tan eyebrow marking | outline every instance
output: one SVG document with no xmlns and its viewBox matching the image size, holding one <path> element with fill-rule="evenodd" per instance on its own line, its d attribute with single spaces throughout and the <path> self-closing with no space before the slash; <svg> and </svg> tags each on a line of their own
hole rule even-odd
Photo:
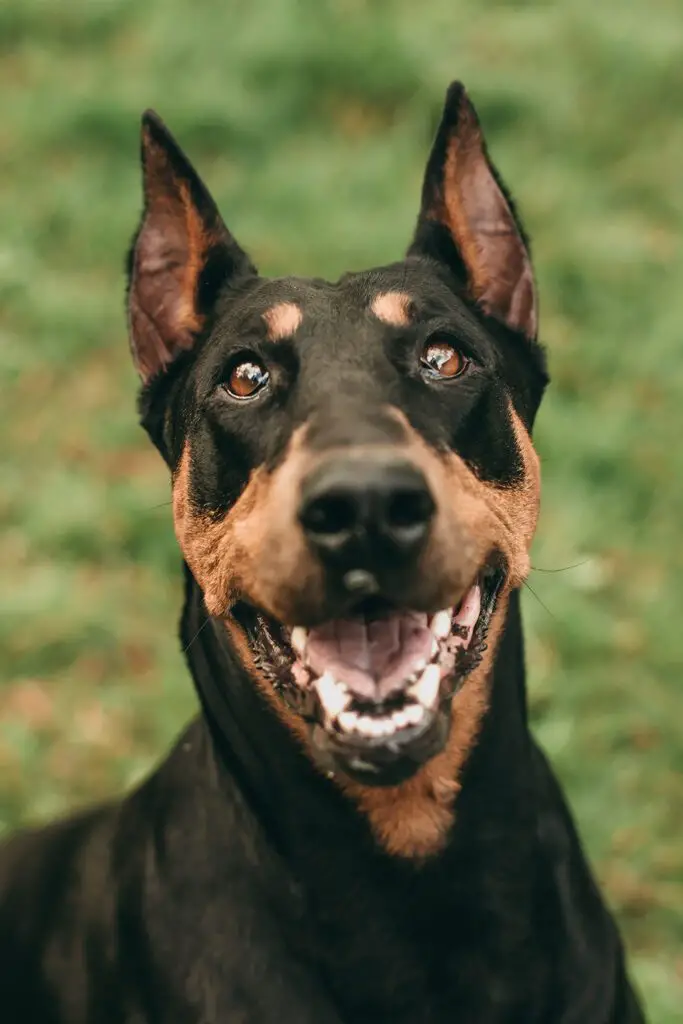
<svg viewBox="0 0 683 1024">
<path fill-rule="evenodd" d="M 393 326 L 406 326 L 410 321 L 411 298 L 407 293 L 398 291 L 391 291 L 377 294 L 371 304 L 371 309 L 375 316 L 383 322 Z"/>
<path fill-rule="evenodd" d="M 301 324 L 303 317 L 302 311 L 298 305 L 292 302 L 282 302 L 275 305 L 263 313 L 262 317 L 268 327 L 268 340 L 273 341 L 278 341 L 292 336 Z"/>
</svg>

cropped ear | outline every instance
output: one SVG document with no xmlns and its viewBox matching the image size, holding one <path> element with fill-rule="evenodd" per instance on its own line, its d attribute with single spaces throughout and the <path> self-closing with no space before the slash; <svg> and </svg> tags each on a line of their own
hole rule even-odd
<svg viewBox="0 0 683 1024">
<path fill-rule="evenodd" d="M 469 293 L 485 312 L 533 340 L 537 332 L 537 303 L 531 260 L 527 242 L 511 201 L 489 157 L 477 114 L 462 84 L 454 81 L 449 88 L 442 117 L 427 165 L 422 192 L 422 204 L 415 235 L 409 254 L 430 256 L 466 274 Z"/>
<path fill-rule="evenodd" d="M 128 262 L 128 320 L 130 341 L 134 363 L 145 381 L 162 370 L 182 351 L 191 349 L 202 330 L 220 287 L 229 279 L 257 273 L 248 258 L 225 227 L 213 199 L 161 119 L 152 111 L 146 111 L 142 118 L 141 155 L 143 174 L 144 207 L 140 225 L 131 247 Z"/>
</svg>

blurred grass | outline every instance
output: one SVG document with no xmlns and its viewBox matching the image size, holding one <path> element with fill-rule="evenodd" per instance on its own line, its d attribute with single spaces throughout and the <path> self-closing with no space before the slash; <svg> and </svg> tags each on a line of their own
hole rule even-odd
<svg viewBox="0 0 683 1024">
<path fill-rule="evenodd" d="M 453 76 L 465 80 L 480 110 L 495 157 L 517 197 L 533 238 L 542 299 L 542 334 L 550 349 L 553 383 L 536 429 L 545 472 L 545 501 L 530 584 L 543 603 L 525 596 L 534 723 L 568 790 L 599 876 L 624 926 L 635 974 L 655 1024 L 679 1022 L 683 1003 L 683 773 L 681 670 L 682 545 L 683 228 L 683 24 L 679 0 L 544 3 L 471 0 L 341 0 L 269 0 L 265 2 L 202 0 L 4 0 L 0 13 L 0 388 L 0 570 L 0 827 L 40 819 L 131 784 L 156 760 L 195 704 L 175 638 L 180 591 L 165 472 L 137 426 L 122 312 L 124 251 L 139 209 L 137 137 L 141 108 L 153 105 L 165 117 L 210 184 L 230 225 L 267 271 L 330 274 L 395 258 L 406 244 L 415 214 L 423 164 L 446 84 Z"/>
</svg>

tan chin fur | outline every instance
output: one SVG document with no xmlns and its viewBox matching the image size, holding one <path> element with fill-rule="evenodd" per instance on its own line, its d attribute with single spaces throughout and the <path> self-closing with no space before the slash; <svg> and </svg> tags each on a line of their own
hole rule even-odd
<svg viewBox="0 0 683 1024">
<path fill-rule="evenodd" d="M 445 845 L 455 817 L 455 802 L 460 789 L 460 774 L 476 742 L 489 702 L 490 672 L 507 605 L 507 598 L 501 600 L 490 624 L 487 653 L 481 663 L 467 678 L 452 702 L 451 731 L 445 748 L 421 768 L 413 777 L 397 786 L 382 788 L 367 787 L 353 781 L 339 778 L 340 787 L 359 807 L 367 817 L 377 843 L 392 856 L 415 859 L 423 859 L 438 853 Z"/>
</svg>

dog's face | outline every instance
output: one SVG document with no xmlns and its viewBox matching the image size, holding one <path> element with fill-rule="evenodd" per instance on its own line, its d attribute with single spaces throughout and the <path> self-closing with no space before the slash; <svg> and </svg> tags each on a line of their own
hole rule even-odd
<svg viewBox="0 0 683 1024">
<path fill-rule="evenodd" d="M 485 679 L 508 595 L 524 578 L 539 506 L 538 467 L 528 433 L 545 383 L 544 361 L 535 343 L 536 305 L 530 259 L 520 226 L 486 154 L 477 118 L 461 85 L 452 86 L 428 166 L 416 235 L 405 261 L 344 277 L 335 283 L 300 278 L 262 279 L 225 227 L 205 187 L 158 119 L 149 113 L 142 122 L 145 211 L 130 257 L 129 316 L 133 353 L 144 382 L 142 401 L 144 423 L 172 469 L 174 522 L 178 541 L 211 615 L 221 619 L 249 673 L 316 761 L 354 787 L 395 786 L 464 741 L 457 728 L 458 704 L 473 679 Z M 483 713 L 485 694 L 480 692 L 470 716 Z"/>
</svg>

